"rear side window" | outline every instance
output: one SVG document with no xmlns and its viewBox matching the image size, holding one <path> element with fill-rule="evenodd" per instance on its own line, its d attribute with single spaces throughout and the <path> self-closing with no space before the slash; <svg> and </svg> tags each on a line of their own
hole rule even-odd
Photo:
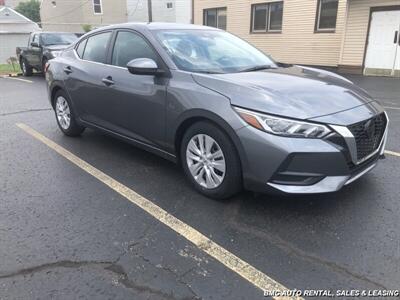
<svg viewBox="0 0 400 300">
<path fill-rule="evenodd" d="M 85 41 L 80 42 L 80 43 L 77 48 L 76 50 L 79 57 L 82 58 L 83 58 L 83 56 L 85 48 L 87 41 L 87 39 L 83 40 Z"/>
<path fill-rule="evenodd" d="M 124 31 L 119 31 L 116 39 L 112 57 L 112 64 L 118 66 L 122 67 L 126 67 L 129 61 L 138 58 L 148 58 L 152 59 L 157 62 L 158 61 L 157 56 L 152 47 L 148 44 L 144 38 L 139 35 L 132 32 Z"/>
<path fill-rule="evenodd" d="M 102 63 L 106 63 L 107 51 L 108 42 L 111 35 L 111 32 L 104 32 L 106 33 L 102 33 L 89 37 L 87 40 L 83 55 L 83 59 L 90 61 Z"/>
</svg>

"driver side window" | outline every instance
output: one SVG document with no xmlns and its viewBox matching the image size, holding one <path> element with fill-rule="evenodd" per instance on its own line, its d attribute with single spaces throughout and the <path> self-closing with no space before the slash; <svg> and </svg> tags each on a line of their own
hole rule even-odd
<svg viewBox="0 0 400 300">
<path fill-rule="evenodd" d="M 32 39 L 31 43 L 35 43 L 39 44 L 39 35 L 37 34 L 35 34 Z"/>
<path fill-rule="evenodd" d="M 122 67 L 126 67 L 129 61 L 139 58 L 148 58 L 153 60 L 158 63 L 158 58 L 156 54 L 150 45 L 140 36 L 132 32 L 124 31 L 120 31 L 117 35 L 113 51 L 112 60 L 112 65 Z"/>
</svg>

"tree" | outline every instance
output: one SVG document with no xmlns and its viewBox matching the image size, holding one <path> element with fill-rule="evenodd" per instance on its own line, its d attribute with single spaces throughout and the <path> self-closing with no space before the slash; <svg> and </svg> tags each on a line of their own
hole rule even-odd
<svg viewBox="0 0 400 300">
<path fill-rule="evenodd" d="M 37 0 L 28 0 L 30 1 L 20 2 L 15 9 L 18 12 L 33 21 L 37 23 L 40 23 L 40 2 Z"/>
<path fill-rule="evenodd" d="M 92 30 L 92 26 L 89 24 L 84 24 L 82 25 L 82 29 L 83 29 L 85 33 L 90 32 Z"/>
</svg>

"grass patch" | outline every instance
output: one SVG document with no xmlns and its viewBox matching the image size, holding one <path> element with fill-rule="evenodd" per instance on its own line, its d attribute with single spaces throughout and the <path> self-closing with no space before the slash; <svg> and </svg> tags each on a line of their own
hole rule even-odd
<svg viewBox="0 0 400 300">
<path fill-rule="evenodd" d="M 0 64 L 0 75 L 6 75 L 10 74 L 19 73 L 21 72 L 20 66 L 18 64 L 14 64 L 14 68 L 12 64 Z"/>
</svg>

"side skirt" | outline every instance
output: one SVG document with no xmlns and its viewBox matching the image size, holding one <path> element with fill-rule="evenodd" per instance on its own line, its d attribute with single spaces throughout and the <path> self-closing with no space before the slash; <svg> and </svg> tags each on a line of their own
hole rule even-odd
<svg viewBox="0 0 400 300">
<path fill-rule="evenodd" d="M 96 130 L 100 131 L 110 136 L 114 137 L 118 139 L 126 142 L 132 145 L 149 152 L 159 156 L 168 160 L 172 162 L 177 163 L 177 159 L 176 155 L 173 154 L 152 145 L 143 142 L 110 130 L 95 124 L 79 119 L 80 123 L 86 127 Z"/>
</svg>

